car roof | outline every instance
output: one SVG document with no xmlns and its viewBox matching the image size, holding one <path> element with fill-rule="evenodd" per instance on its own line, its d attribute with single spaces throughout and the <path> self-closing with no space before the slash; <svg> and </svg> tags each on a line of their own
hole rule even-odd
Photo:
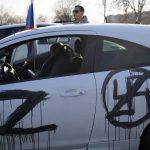
<svg viewBox="0 0 150 150">
<path fill-rule="evenodd" d="M 20 24 L 16 24 L 2 25 L 0 27 L 0 31 L 1 29 L 5 29 L 14 28 L 24 27 L 27 25 L 24 23 Z M 39 23 L 36 25 L 41 26 L 46 26 L 59 25 L 59 23 Z"/>
<path fill-rule="evenodd" d="M 44 33 L 48 33 L 48 34 L 52 32 L 56 32 L 61 35 L 60 33 L 65 34 L 65 31 L 69 32 L 70 34 L 75 33 L 81 33 L 81 31 L 84 31 L 86 34 L 86 31 L 91 31 L 91 34 L 89 35 L 98 35 L 102 36 L 115 38 L 124 40 L 139 44 L 150 48 L 150 42 L 149 38 L 150 32 L 150 26 L 148 25 L 127 24 L 126 24 L 74 24 L 70 25 L 64 25 L 58 26 L 44 27 L 33 30 L 25 31 L 18 33 L 15 34 L 5 38 L 5 39 L 0 40 L 0 48 L 7 45 L 5 44 L 10 41 L 11 41 L 25 37 L 24 39 L 27 37 L 31 37 L 32 35 L 39 35 Z M 33 36 L 35 37 L 37 36 Z M 38 39 L 38 36 L 37 37 Z"/>
</svg>

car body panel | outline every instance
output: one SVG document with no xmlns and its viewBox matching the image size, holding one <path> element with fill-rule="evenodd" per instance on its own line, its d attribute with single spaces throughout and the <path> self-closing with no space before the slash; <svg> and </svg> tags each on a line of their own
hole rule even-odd
<svg viewBox="0 0 150 150">
<path fill-rule="evenodd" d="M 149 122 L 149 119 L 144 121 L 140 120 L 137 124 L 137 120 L 139 120 L 145 116 L 148 112 L 147 108 L 147 103 L 145 98 L 144 95 L 140 97 L 135 97 L 133 101 L 132 108 L 134 109 L 135 113 L 132 115 L 121 115 L 118 117 L 114 117 L 109 120 L 107 117 L 108 113 L 105 109 L 105 103 L 103 98 L 103 94 L 104 90 L 103 89 L 104 83 L 110 73 L 110 72 L 106 71 L 108 72 L 95 73 L 95 75 L 97 86 L 97 100 L 98 98 L 97 106 L 97 110 L 94 129 L 92 138 L 91 143 L 91 145 L 98 146 L 104 145 L 105 146 L 101 148 L 107 149 L 109 147 L 110 149 L 121 150 L 134 149 L 134 150 L 138 149 L 140 136 L 145 128 Z M 106 103 L 110 113 L 114 109 L 118 102 L 117 100 L 115 101 L 113 97 L 114 92 L 114 88 L 113 83 L 116 78 L 118 82 L 118 95 L 125 94 L 126 94 L 126 83 L 125 79 L 130 76 L 129 71 L 120 71 L 117 75 L 112 77 L 107 87 L 106 98 Z M 121 108 L 116 110 L 116 115 L 119 111 L 123 110 L 127 110 L 129 113 L 129 109 L 127 107 L 128 100 L 126 100 L 127 102 Z M 139 90 L 139 92 L 141 91 L 145 91 L 147 81 L 149 84 L 149 80 L 148 80 L 143 83 L 143 84 Z M 124 127 L 121 127 L 120 122 L 124 122 L 128 122 L 128 126 L 124 123 Z M 111 120 L 113 123 L 113 119 L 116 119 L 116 124 L 111 123 Z M 135 124 L 132 122 L 136 122 L 134 127 L 130 127 L 130 125 Z M 148 67 L 144 67 L 149 70 L 150 68 Z M 142 110 L 141 108 L 142 105 Z M 95 149 L 97 148 L 92 148 Z"/>
<path fill-rule="evenodd" d="M 35 92 L 41 91 L 47 93 L 43 100 L 37 104 L 34 108 L 25 115 L 21 121 L 20 119 L 20 124 L 25 128 L 33 128 L 37 127 L 51 124 L 55 124 L 57 127 L 55 130 L 49 131 L 51 138 L 51 147 L 57 148 L 58 147 L 70 147 L 70 149 L 75 148 L 86 146 L 88 142 L 91 131 L 93 121 L 93 117 L 96 100 L 96 92 L 94 78 L 93 74 L 89 74 L 85 75 L 79 75 L 62 77 L 47 79 L 26 82 L 14 83 L 16 84 L 1 85 L 1 92 L 6 91 L 4 92 L 16 90 L 15 92 L 22 90 L 30 91 Z M 2 119 L 6 120 L 16 107 L 22 104 L 22 99 L 15 100 L 15 98 L 13 98 L 7 94 L 12 104 L 12 109 L 10 105 L 10 102 L 6 102 L 3 110 L 5 111 L 5 117 Z M 48 132 L 44 132 L 39 134 L 40 140 L 40 147 L 46 147 Z M 30 146 L 27 142 L 26 144 L 21 144 L 26 148 Z M 35 140 L 37 145 L 37 134 L 35 134 Z M 18 123 L 16 123 L 15 127 L 19 127 Z"/>
</svg>

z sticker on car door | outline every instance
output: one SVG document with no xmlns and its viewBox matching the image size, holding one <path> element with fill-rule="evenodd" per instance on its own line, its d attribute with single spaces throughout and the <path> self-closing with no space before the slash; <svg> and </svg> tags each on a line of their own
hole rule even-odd
<svg viewBox="0 0 150 150">
<path fill-rule="evenodd" d="M 118 71 L 113 71 L 109 73 L 105 79 L 102 88 L 102 92 L 101 90 L 103 101 L 104 107 L 106 111 L 106 117 L 111 124 L 117 127 L 128 128 L 132 128 L 137 126 L 143 123 L 149 119 L 150 117 L 150 91 L 148 83 L 148 79 L 150 79 L 150 71 L 146 69 L 142 68 L 135 68 L 137 69 Z M 136 98 L 141 101 L 143 105 L 141 110 L 143 110 L 146 112 L 142 113 L 141 112 L 142 116 L 136 111 L 137 107 L 136 102 L 137 104 L 137 100 Z M 108 88 L 110 81 L 111 83 L 113 88 L 113 92 L 111 95 L 112 97 L 107 96 L 108 94 Z M 118 85 L 121 82 L 125 82 L 124 86 L 120 87 L 121 88 L 120 90 Z M 112 99 L 111 106 L 108 102 L 108 99 Z M 123 90 L 124 94 L 118 94 L 121 90 Z M 116 118 L 120 117 L 120 119 L 119 120 Z M 144 107 L 144 102 L 145 104 L 146 107 Z M 112 103 L 114 104 L 112 107 Z"/>
</svg>

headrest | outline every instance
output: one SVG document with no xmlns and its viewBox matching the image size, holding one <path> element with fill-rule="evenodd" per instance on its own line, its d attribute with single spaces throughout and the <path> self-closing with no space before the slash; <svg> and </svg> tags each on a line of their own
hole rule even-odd
<svg viewBox="0 0 150 150">
<path fill-rule="evenodd" d="M 59 42 L 55 43 L 51 46 L 51 50 L 54 54 L 58 55 L 56 54 L 59 54 L 63 52 L 64 44 Z"/>
<path fill-rule="evenodd" d="M 75 45 L 75 49 L 76 53 L 80 53 L 78 54 L 82 53 L 83 49 L 83 46 L 81 41 L 80 40 L 76 40 Z"/>
</svg>

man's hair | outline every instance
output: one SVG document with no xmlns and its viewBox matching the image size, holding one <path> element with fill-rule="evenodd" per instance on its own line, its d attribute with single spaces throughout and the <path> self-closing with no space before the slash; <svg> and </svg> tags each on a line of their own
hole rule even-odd
<svg viewBox="0 0 150 150">
<path fill-rule="evenodd" d="M 81 12 L 84 12 L 85 11 L 84 7 L 80 5 L 76 5 L 75 8 L 79 8 Z"/>
</svg>

